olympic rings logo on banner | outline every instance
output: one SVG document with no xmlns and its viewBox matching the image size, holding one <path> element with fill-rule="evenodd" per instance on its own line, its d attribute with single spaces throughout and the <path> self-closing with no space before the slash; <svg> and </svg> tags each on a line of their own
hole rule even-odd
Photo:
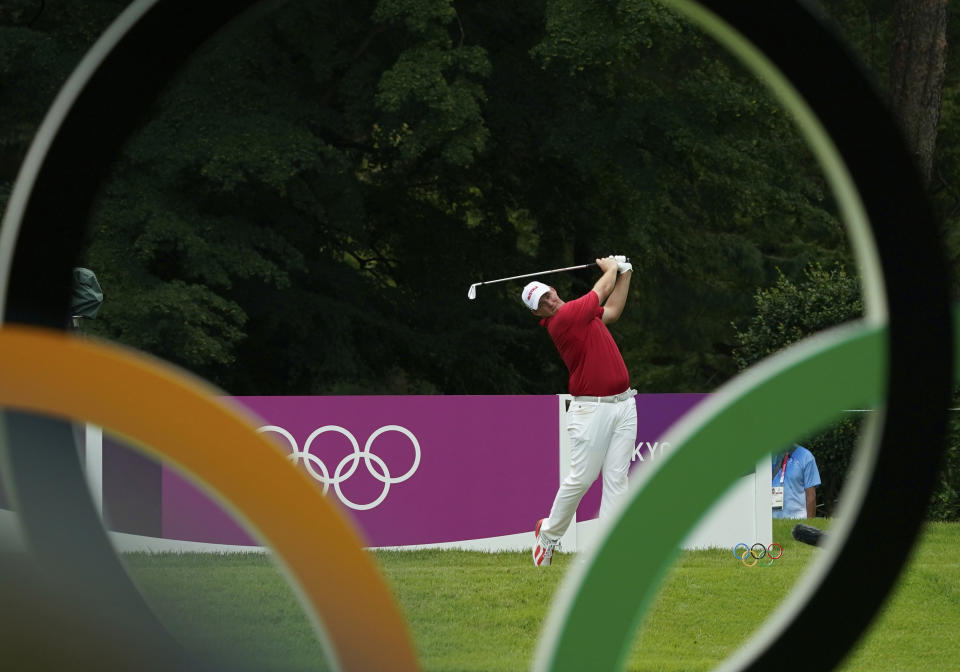
<svg viewBox="0 0 960 672">
<path fill-rule="evenodd" d="M 379 506 L 387 497 L 391 485 L 406 481 L 417 471 L 421 457 L 420 445 L 414 434 L 404 427 L 397 425 L 388 425 L 381 427 L 372 433 L 361 451 L 358 441 L 351 432 L 342 427 L 334 425 L 323 426 L 313 431 L 306 440 L 301 451 L 293 436 L 284 428 L 274 425 L 259 427 L 258 433 L 273 432 L 281 435 L 286 439 L 292 450 L 289 459 L 296 465 L 302 459 L 308 473 L 315 479 L 323 484 L 323 494 L 327 494 L 332 484 L 341 503 L 355 510 L 368 510 Z M 371 452 L 374 441 L 383 434 L 391 431 L 401 433 L 409 439 L 414 450 L 413 464 L 407 472 L 400 476 L 393 477 L 383 459 Z M 383 484 L 383 489 L 377 498 L 367 504 L 358 504 L 349 499 L 341 490 L 341 484 L 354 474 L 361 459 L 371 475 Z M 347 438 L 353 449 L 352 453 L 341 460 L 334 470 L 332 478 L 326 464 L 318 457 L 310 452 L 310 447 L 316 438 L 327 432 L 336 432 Z"/>
<path fill-rule="evenodd" d="M 735 557 L 742 562 L 743 566 L 752 567 L 757 566 L 768 567 L 773 565 L 775 560 L 781 558 L 783 554 L 783 550 L 781 545 L 777 543 L 772 543 L 766 547 L 761 542 L 754 543 L 751 547 L 742 542 L 736 545 L 733 550 Z M 759 562 L 767 557 L 769 561 L 765 563 Z"/>
</svg>

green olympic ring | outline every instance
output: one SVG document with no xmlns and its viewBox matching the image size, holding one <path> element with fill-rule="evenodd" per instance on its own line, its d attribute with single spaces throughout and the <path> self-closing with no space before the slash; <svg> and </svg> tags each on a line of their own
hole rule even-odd
<svg viewBox="0 0 960 672">
<path fill-rule="evenodd" d="M 713 396 L 685 416 L 662 437 L 676 447 L 669 456 L 631 482 L 628 502 L 601 524 L 600 539 L 583 564 L 572 567 L 556 595 L 533 662 L 535 670 L 621 669 L 632 637 L 685 536 L 744 470 L 769 453 L 769 446 L 784 444 L 825 427 L 846 407 L 876 408 L 889 401 L 888 411 L 867 422 L 853 464 L 834 541 L 798 586 L 794 599 L 782 605 L 756 637 L 727 661 L 725 669 L 759 669 L 781 663 L 775 653 L 790 635 L 814 634 L 817 608 L 858 584 L 858 597 L 871 601 L 856 613 L 833 619 L 821 662 L 824 669 L 839 662 L 866 627 L 905 562 L 906 554 L 885 559 L 884 582 L 869 588 L 858 576 L 845 543 L 879 535 L 876 524 L 856 519 L 865 503 L 885 508 L 871 472 L 883 471 L 886 485 L 911 498 L 911 513 L 900 516 L 898 533 L 912 542 L 921 523 L 936 459 L 912 466 L 896 459 L 896 439 L 920 431 L 942 449 L 953 355 L 945 276 L 938 242 L 933 234 L 923 239 L 932 264 L 928 276 L 897 261 L 898 229 L 912 210 L 933 222 L 915 175 L 907 170 L 900 179 L 882 173 L 911 163 L 886 115 L 870 115 L 870 105 L 882 109 L 871 88 L 861 85 L 856 92 L 869 106 L 856 114 L 825 96 L 823 89 L 847 90 L 862 81 L 839 48 L 821 52 L 834 44 L 814 17 L 794 3 L 671 0 L 667 3 L 694 21 L 731 50 L 768 84 L 793 115 L 830 180 L 857 256 L 865 295 L 867 319 L 819 333 L 756 365 L 717 390 Z M 844 114 L 870 125 L 895 159 L 867 158 L 866 143 Z M 800 33 L 816 38 L 816 57 L 830 58 L 829 67 L 815 68 L 789 46 Z M 815 96 L 819 118 L 785 73 L 799 78 L 803 92 Z M 906 290 L 889 281 L 918 282 L 925 293 Z M 865 212 L 860 189 L 881 201 Z M 926 317 L 909 302 L 920 300 L 937 315 Z M 909 493 L 911 476 L 925 484 L 924 493 Z M 908 399 L 906 388 L 928 394 L 928 401 Z M 837 78 L 830 83 L 813 81 L 827 71 Z M 732 26 L 763 43 L 763 52 Z M 623 591 L 623 577 L 631 576 L 631 590 Z M 695 494 L 679 500 L 674 494 L 681 490 Z M 882 191 L 900 188 L 896 196 Z M 907 323 L 928 319 L 925 325 Z"/>
</svg>

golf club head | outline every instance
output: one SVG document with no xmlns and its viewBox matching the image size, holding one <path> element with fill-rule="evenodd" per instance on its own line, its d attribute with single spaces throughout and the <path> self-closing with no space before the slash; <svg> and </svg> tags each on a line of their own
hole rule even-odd
<svg viewBox="0 0 960 672">
<path fill-rule="evenodd" d="M 473 300 L 476 298 L 476 288 L 477 284 L 475 283 L 470 286 L 468 292 L 467 297 L 468 295 L 468 299 Z"/>
</svg>

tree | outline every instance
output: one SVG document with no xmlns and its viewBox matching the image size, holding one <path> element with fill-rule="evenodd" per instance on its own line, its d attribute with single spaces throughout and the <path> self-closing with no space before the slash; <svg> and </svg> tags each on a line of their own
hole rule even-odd
<svg viewBox="0 0 960 672">
<path fill-rule="evenodd" d="M 59 0 L 4 0 L 0 7 L 0 135 L 0 206 L 5 205 L 6 199 L 35 131 L 62 84 L 86 51 L 110 22 L 128 4 L 127 0 L 80 0 L 76 2 Z"/>
<path fill-rule="evenodd" d="M 739 368 L 744 369 L 761 360 L 812 334 L 863 316 L 863 306 L 858 277 L 848 274 L 843 266 L 838 264 L 826 270 L 819 264 L 812 264 L 804 269 L 801 279 L 796 283 L 779 271 L 776 283 L 770 288 L 757 291 L 754 296 L 755 311 L 743 330 L 734 324 L 738 346 L 734 353 Z"/>
<path fill-rule="evenodd" d="M 448 29 L 456 17 L 445 2 L 328 4 L 290 3 L 264 21 L 247 25 L 211 45 L 161 97 L 145 128 L 130 143 L 95 216 L 88 257 L 114 289 L 112 310 L 105 309 L 100 332 L 182 364 L 235 392 L 306 393 L 359 390 L 406 379 L 414 389 L 431 389 L 407 363 L 428 349 L 414 337 L 411 298 L 428 271 L 409 277 L 409 270 L 432 256 L 423 246 L 437 243 L 436 226 L 455 223 L 448 213 L 470 186 L 454 178 L 483 142 L 485 130 L 476 103 L 484 67 L 483 51 L 473 47 L 453 49 Z M 458 239 L 457 249 L 471 247 Z"/>
<path fill-rule="evenodd" d="M 894 0 L 892 15 L 893 34 L 891 51 L 890 84 L 891 109 L 905 134 L 907 143 L 916 158 L 917 167 L 925 186 L 931 184 L 937 133 L 940 121 L 947 48 L 946 30 L 947 0 Z"/>
<path fill-rule="evenodd" d="M 960 94 L 960 80 L 945 75 L 957 72 L 960 67 L 960 53 L 947 47 L 960 39 L 960 8 L 943 0 L 925 0 L 917 2 L 906 0 L 825 0 L 825 4 L 838 30 L 846 39 L 872 75 L 876 86 L 887 96 L 891 112 L 902 129 L 907 146 L 916 158 L 918 172 L 928 189 L 934 206 L 941 219 L 947 251 L 954 273 L 953 291 L 960 297 L 960 199 L 960 133 L 957 101 Z"/>
</svg>

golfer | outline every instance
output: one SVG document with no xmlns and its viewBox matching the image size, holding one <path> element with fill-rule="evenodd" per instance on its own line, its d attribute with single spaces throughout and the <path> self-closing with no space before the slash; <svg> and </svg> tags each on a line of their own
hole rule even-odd
<svg viewBox="0 0 960 672">
<path fill-rule="evenodd" d="M 632 274 L 632 265 L 622 256 L 596 259 L 603 274 L 591 290 L 578 299 L 567 302 L 560 299 L 554 288 L 537 281 L 529 283 L 523 290 L 522 299 L 547 330 L 569 371 L 569 393 L 574 397 L 567 414 L 567 430 L 571 461 L 569 473 L 558 489 L 549 516 L 536 522 L 533 561 L 537 567 L 550 565 L 556 544 L 566 531 L 584 494 L 602 471 L 603 478 L 600 516 L 604 518 L 627 492 L 628 470 L 636 440 L 637 422 L 634 390 L 629 387 L 629 375 L 620 352 L 607 327 L 618 320 L 624 308 Z"/>
</svg>

